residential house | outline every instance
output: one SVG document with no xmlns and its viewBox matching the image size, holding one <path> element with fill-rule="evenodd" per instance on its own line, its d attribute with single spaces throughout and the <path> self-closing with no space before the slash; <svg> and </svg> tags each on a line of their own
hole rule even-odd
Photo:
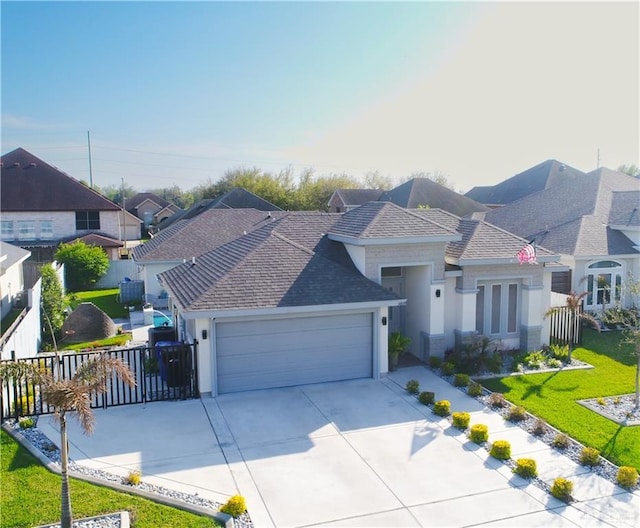
<svg viewBox="0 0 640 528">
<path fill-rule="evenodd" d="M 132 197 L 125 200 L 125 206 L 127 211 L 139 218 L 142 222 L 143 226 L 143 235 L 145 235 L 150 226 L 154 226 L 167 219 L 182 210 L 178 206 L 155 194 L 148 192 L 139 193 Z"/>
<path fill-rule="evenodd" d="M 31 251 L 31 259 L 40 262 L 51 262 L 59 244 L 97 233 L 107 248 L 114 245 L 121 245 L 122 241 L 139 239 L 140 220 L 94 190 L 23 149 L 19 148 L 1 157 L 0 208 L 2 212 L 1 227 L 1 239 Z"/>
<path fill-rule="evenodd" d="M 388 191 L 364 190 L 360 189 L 352 190 L 338 190 L 334 192 L 328 203 L 329 211 L 334 212 L 345 212 L 370 201 L 390 202 L 407 209 L 422 208 L 439 208 L 464 218 L 476 212 L 488 211 L 488 207 L 427 178 L 413 178 Z"/>
<path fill-rule="evenodd" d="M 516 194 L 521 197 L 510 202 L 506 190 L 501 197 L 502 206 L 485 214 L 484 219 L 529 241 L 547 248 L 561 256 L 560 261 L 567 269 L 554 274 L 553 290 L 560 293 L 589 292 L 584 301 L 584 309 L 598 313 L 620 300 L 627 305 L 633 301 L 630 297 L 624 298 L 624 283 L 627 277 L 640 278 L 640 179 L 605 168 L 600 168 L 586 174 L 572 169 L 560 170 L 556 162 L 545 162 L 547 166 L 557 166 L 543 184 L 536 186 L 536 170 L 529 170 L 530 182 L 521 182 L 532 192 Z M 505 190 L 516 186 L 507 181 L 497 186 Z"/>
<path fill-rule="evenodd" d="M 0 318 L 5 318 L 14 306 L 26 303 L 25 292 L 25 285 L 23 269 L 23 263 L 30 256 L 30 252 L 19 247 L 2 242 L 0 242 Z"/>
<path fill-rule="evenodd" d="M 268 201 L 243 188 L 235 188 L 215 198 L 211 199 L 202 199 L 186 210 L 177 213 L 159 223 L 151 232 L 156 233 L 167 228 L 177 221 L 191 219 L 206 211 L 213 209 L 255 209 L 261 211 L 282 211 L 282 209 Z"/>
<path fill-rule="evenodd" d="M 360 377 L 378 377 L 388 371 L 387 339 L 390 332 L 401 331 L 412 339 L 410 353 L 425 361 L 434 356 L 442 358 L 446 350 L 483 333 L 504 347 L 535 349 L 547 342 L 548 330 L 544 317 L 551 291 L 550 267 L 559 257 L 541 247 L 537 251 L 537 264 L 519 265 L 516 256 L 527 241 L 481 220 L 464 219 L 439 209 L 405 209 L 388 202 L 371 202 L 341 215 L 317 212 L 259 212 L 250 210 L 209 210 L 207 231 L 195 227 L 195 221 L 176 228 L 174 234 L 162 232 L 167 238 L 148 242 L 150 251 L 160 259 L 165 252 L 175 258 L 168 269 L 157 274 L 161 286 L 168 294 L 182 340 L 198 340 L 199 387 L 202 392 L 212 394 Z M 206 252 L 197 250 L 209 243 L 212 247 Z M 204 215 L 197 227 L 205 228 Z"/>
</svg>

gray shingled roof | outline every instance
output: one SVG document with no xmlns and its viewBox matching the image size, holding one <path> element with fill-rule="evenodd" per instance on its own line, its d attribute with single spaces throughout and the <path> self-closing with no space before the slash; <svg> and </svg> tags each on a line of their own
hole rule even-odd
<svg viewBox="0 0 640 528">
<path fill-rule="evenodd" d="M 528 241 L 484 221 L 474 219 L 460 218 L 445 211 L 436 209 L 420 209 L 413 211 L 417 214 L 462 234 L 462 240 L 449 242 L 446 248 L 446 255 L 450 262 L 468 264 L 472 261 L 503 260 L 515 263 L 517 254 Z M 549 261 L 557 259 L 555 254 L 544 247 L 536 246 L 536 253 L 539 261 Z"/>
<path fill-rule="evenodd" d="M 635 193 L 640 189 L 640 180 L 624 174 L 602 168 L 584 175 L 566 178 L 550 187 L 487 213 L 483 219 L 489 222 L 529 240 L 534 239 L 539 244 L 553 251 L 564 254 L 583 255 L 608 255 L 638 253 L 629 239 L 621 233 L 606 227 L 610 222 L 615 197 L 620 191 Z"/>
<path fill-rule="evenodd" d="M 340 189 L 335 192 L 341 199 L 345 206 L 355 206 L 362 205 L 370 201 L 377 201 L 383 192 L 381 189 Z"/>
<path fill-rule="evenodd" d="M 424 206 L 442 209 L 461 217 L 469 216 L 475 212 L 489 210 L 486 206 L 431 180 L 427 178 L 414 178 L 381 195 L 378 201 L 388 201 L 405 208 L 412 209 Z"/>
<path fill-rule="evenodd" d="M 413 212 L 389 202 L 370 202 L 344 214 L 328 232 L 330 237 L 366 240 L 398 238 L 405 238 L 409 239 L 438 237 L 453 238 L 457 237 L 457 233 L 454 231 L 418 215 Z"/>
<path fill-rule="evenodd" d="M 147 200 L 154 203 L 160 207 L 158 208 L 163 208 L 172 204 L 165 199 L 156 195 L 156 194 L 148 192 L 142 192 L 144 193 L 139 193 L 132 197 L 125 200 L 125 206 L 128 211 L 136 215 L 136 210 L 141 204 Z"/>
<path fill-rule="evenodd" d="M 0 256 L 5 257 L 3 260 L 0 260 L 0 269 L 3 273 L 7 269 L 19 262 L 27 259 L 31 255 L 30 251 L 9 243 L 0 241 Z"/>
<path fill-rule="evenodd" d="M 609 225 L 616 226 L 621 226 L 636 227 L 640 226 L 640 191 L 624 191 L 620 192 L 614 192 L 611 210 L 609 214 Z"/>
<path fill-rule="evenodd" d="M 115 211 L 120 210 L 119 206 L 97 192 L 56 168 L 48 164 L 22 148 L 18 148 L 2 156 L 1 160 L 0 197 L 0 209 L 4 212 L 37 211 Z"/>
<path fill-rule="evenodd" d="M 468 191 L 465 196 L 483 204 L 504 205 L 520 199 L 524 197 L 552 186 L 566 178 L 575 178 L 585 174 L 581 171 L 555 160 L 548 160 L 543 162 L 493 186 L 477 186 Z"/>
<path fill-rule="evenodd" d="M 281 221 L 276 221 L 215 249 L 197 258 L 195 264 L 188 262 L 158 275 L 161 281 L 169 290 L 174 300 L 186 310 L 205 311 L 331 305 L 347 303 L 394 301 L 395 295 L 359 274 L 353 266 L 347 268 L 320 254 L 295 243 L 276 231 Z"/>
</svg>

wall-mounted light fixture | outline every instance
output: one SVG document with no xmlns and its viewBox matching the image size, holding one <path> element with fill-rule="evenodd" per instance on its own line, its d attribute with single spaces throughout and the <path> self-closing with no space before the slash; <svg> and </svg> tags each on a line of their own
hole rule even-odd
<svg viewBox="0 0 640 528">
<path fill-rule="evenodd" d="M 382 322 L 382 326 L 386 326 L 387 324 L 387 318 L 388 317 L 384 316 L 381 321 Z"/>
<path fill-rule="evenodd" d="M 441 294 L 441 290 L 436 288 L 435 293 L 436 298 L 440 298 Z"/>
<path fill-rule="evenodd" d="M 205 340 L 207 339 L 208 335 L 208 331 L 205 329 L 203 329 L 202 332 L 202 339 Z"/>
</svg>

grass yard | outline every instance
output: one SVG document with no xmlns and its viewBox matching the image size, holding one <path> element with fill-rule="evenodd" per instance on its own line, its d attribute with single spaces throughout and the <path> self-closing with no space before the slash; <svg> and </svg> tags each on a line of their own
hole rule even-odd
<svg viewBox="0 0 640 528">
<path fill-rule="evenodd" d="M 117 295 L 120 293 L 118 288 L 113 289 L 97 290 L 93 290 L 74 293 L 69 296 L 69 303 L 72 309 L 82 302 L 91 302 L 112 318 L 125 318 L 129 316 L 129 312 L 122 304 L 117 301 Z"/>
<path fill-rule="evenodd" d="M 620 332 L 599 333 L 587 328 L 584 333 L 583 346 L 575 349 L 573 354 L 575 358 L 593 365 L 594 369 L 507 377 L 482 381 L 483 385 L 492 391 L 501 392 L 510 401 L 525 408 L 532 413 L 585 445 L 600 450 L 602 455 L 616 464 L 632 466 L 640 470 L 640 426 L 621 426 L 578 404 L 576 400 L 635 393 L 635 382 L 636 360 L 629 345 L 620 346 Z"/>
<path fill-rule="evenodd" d="M 0 525 L 4 528 L 21 528 L 56 522 L 60 520 L 60 477 L 41 466 L 37 460 L 5 432 L 1 431 L 0 473 L 2 485 L 2 493 L 0 499 Z M 126 510 L 130 512 L 133 528 L 173 528 L 177 527 L 198 528 L 221 526 L 212 519 L 168 507 L 143 498 L 115 491 L 108 488 L 94 485 L 71 478 L 70 487 L 73 515 L 75 519 Z"/>
</svg>

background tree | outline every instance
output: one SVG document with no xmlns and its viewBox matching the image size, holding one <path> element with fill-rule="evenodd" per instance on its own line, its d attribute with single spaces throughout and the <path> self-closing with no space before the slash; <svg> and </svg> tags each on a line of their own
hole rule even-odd
<svg viewBox="0 0 640 528">
<path fill-rule="evenodd" d="M 631 176 L 636 177 L 640 177 L 640 169 L 637 165 L 633 164 L 623 164 L 618 167 L 617 166 L 617 171 L 622 172 Z"/>
<path fill-rule="evenodd" d="M 123 185 L 109 185 L 105 187 L 101 188 L 97 187 L 94 184 L 94 189 L 101 193 L 101 194 L 114 202 L 118 204 L 122 204 L 122 197 L 124 193 L 125 200 L 134 196 L 139 193 L 131 185 L 125 182 L 123 189 Z M 126 202 L 125 205 L 126 208 Z"/>
<path fill-rule="evenodd" d="M 569 328 L 568 353 L 567 362 L 570 364 L 572 360 L 572 354 L 575 343 L 578 325 L 584 321 L 592 325 L 595 329 L 600 330 L 599 324 L 596 318 L 586 312 L 582 311 L 582 305 L 584 297 L 589 294 L 586 292 L 579 294 L 572 292 L 567 296 L 565 306 L 560 306 L 552 307 L 545 313 L 545 317 L 551 316 L 568 309 L 569 314 L 568 320 Z"/>
<path fill-rule="evenodd" d="M 632 307 L 627 309 L 622 308 L 621 301 L 618 301 L 616 306 L 608 310 L 605 315 L 605 322 L 623 326 L 622 334 L 623 338 L 621 344 L 625 343 L 631 345 L 632 351 L 636 358 L 635 394 L 634 403 L 635 409 L 640 409 L 640 309 L 637 303 L 640 301 L 640 281 L 634 280 L 630 277 L 625 283 L 625 291 L 626 297 L 634 301 Z"/>
<path fill-rule="evenodd" d="M 54 416 L 60 422 L 61 487 L 61 528 L 72 528 L 72 513 L 69 489 L 68 466 L 69 459 L 68 450 L 67 413 L 74 413 L 85 434 L 92 434 L 95 418 L 91 405 L 92 398 L 107 392 L 109 381 L 113 378 L 118 378 L 131 387 L 135 386 L 135 375 L 126 364 L 120 360 L 103 353 L 91 357 L 80 364 L 71 378 L 65 380 L 60 370 L 59 356 L 56 348 L 56 374 L 38 364 L 14 361 L 0 363 L 0 379 L 12 378 L 16 382 L 27 379 L 40 385 L 42 399 L 55 408 Z"/>
<path fill-rule="evenodd" d="M 41 268 L 41 321 L 42 337 L 45 342 L 50 343 L 54 343 L 57 334 L 60 330 L 64 322 L 64 311 L 65 305 L 63 291 L 57 274 L 52 265 L 48 263 Z"/>
<path fill-rule="evenodd" d="M 312 170 L 308 169 L 300 176 L 299 183 L 297 187 L 296 198 L 293 209 L 297 210 L 320 211 L 326 211 L 328 207 L 328 202 L 333 193 L 339 189 L 352 189 L 361 187 L 360 181 L 344 173 L 321 176 L 315 176 Z"/>
<path fill-rule="evenodd" d="M 68 289 L 72 291 L 79 291 L 93 287 L 98 280 L 109 270 L 109 261 L 105 252 L 99 246 L 88 245 L 81 241 L 70 244 L 62 244 L 56 252 L 55 260 L 65 264 L 65 282 Z"/>
</svg>

